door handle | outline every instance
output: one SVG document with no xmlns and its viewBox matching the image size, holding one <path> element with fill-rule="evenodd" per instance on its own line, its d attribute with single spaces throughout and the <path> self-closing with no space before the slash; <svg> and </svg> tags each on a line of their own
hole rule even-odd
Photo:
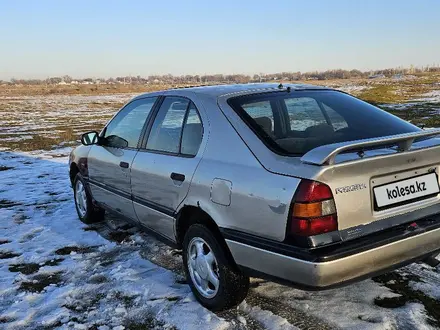
<svg viewBox="0 0 440 330">
<path fill-rule="evenodd" d="M 171 179 L 177 181 L 183 182 L 185 179 L 185 175 L 178 173 L 172 172 L 170 176 Z"/>
<path fill-rule="evenodd" d="M 125 168 L 129 168 L 129 163 L 121 161 L 119 165 L 120 167 Z"/>
</svg>

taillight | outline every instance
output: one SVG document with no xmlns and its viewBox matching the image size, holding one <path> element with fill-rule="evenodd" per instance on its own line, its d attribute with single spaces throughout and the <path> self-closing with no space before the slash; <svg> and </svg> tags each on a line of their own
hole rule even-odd
<svg viewBox="0 0 440 330">
<path fill-rule="evenodd" d="M 334 231 L 338 230 L 336 207 L 331 190 L 327 185 L 319 182 L 307 180 L 302 180 L 295 195 L 291 209 L 290 229 L 290 233 L 294 235 L 307 236 L 312 236 Z"/>
</svg>

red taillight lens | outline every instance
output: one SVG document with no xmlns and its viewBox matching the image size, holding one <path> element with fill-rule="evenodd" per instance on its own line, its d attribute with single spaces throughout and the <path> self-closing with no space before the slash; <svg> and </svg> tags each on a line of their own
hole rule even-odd
<svg viewBox="0 0 440 330">
<path fill-rule="evenodd" d="M 338 230 L 338 226 L 336 209 L 331 189 L 326 185 L 322 183 L 308 180 L 303 180 L 299 186 L 293 202 L 290 226 L 290 233 L 295 235 L 306 236 L 312 236 Z"/>
<path fill-rule="evenodd" d="M 328 186 L 322 183 L 314 181 L 307 180 L 303 180 L 300 184 L 298 191 L 295 197 L 295 202 L 310 202 L 324 200 L 333 198 L 332 192 Z"/>
<path fill-rule="evenodd" d="M 327 216 L 309 219 L 305 219 L 293 217 L 292 219 L 291 232 L 294 234 L 302 236 L 312 236 L 334 231 L 338 230 L 338 226 L 337 219 L 336 215 Z"/>
</svg>

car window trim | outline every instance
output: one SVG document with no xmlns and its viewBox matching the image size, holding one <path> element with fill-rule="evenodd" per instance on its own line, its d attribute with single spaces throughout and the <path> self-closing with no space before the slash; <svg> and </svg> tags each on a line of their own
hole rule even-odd
<svg viewBox="0 0 440 330">
<path fill-rule="evenodd" d="M 192 102 L 193 101 L 189 100 L 187 107 L 185 111 L 185 112 L 182 124 L 182 128 L 180 133 L 179 144 L 178 151 L 179 149 L 179 154 L 181 154 L 181 150 L 183 134 L 186 125 L 187 117 L 188 119 L 189 110 Z"/>
<path fill-rule="evenodd" d="M 149 116 L 148 120 L 144 123 L 143 129 L 141 130 L 141 134 L 138 141 L 137 149 L 140 150 L 143 148 L 144 144 L 146 145 L 147 136 L 156 117 L 156 115 L 162 104 L 165 97 L 163 95 L 159 95 L 154 105 L 149 115 Z M 147 131 L 148 133 L 146 136 Z"/>
<path fill-rule="evenodd" d="M 105 134 L 106 130 L 109 125 L 118 115 L 121 112 L 133 103 L 137 101 L 148 99 L 156 98 L 156 99 L 149 113 L 141 130 L 136 147 L 127 147 L 123 148 L 109 147 L 113 148 L 125 150 L 135 150 L 133 151 L 139 150 L 142 140 L 141 138 L 147 125 L 151 120 L 152 114 L 156 107 L 157 107 L 159 99 L 161 98 L 160 94 L 159 96 L 150 96 L 138 97 L 134 99 L 131 100 L 117 111 L 113 116 L 106 124 L 99 134 L 99 138 L 103 138 Z M 104 145 L 98 144 L 99 146 L 103 146 Z"/>
<path fill-rule="evenodd" d="M 194 155 L 185 154 L 181 153 L 181 143 L 183 132 L 185 126 L 191 103 L 193 104 L 201 123 L 202 127 L 202 140 L 203 142 L 204 131 L 204 127 L 203 122 L 198 109 L 196 105 L 189 97 L 178 95 L 170 94 L 160 96 L 161 100 L 157 105 L 155 109 L 154 113 L 150 119 L 148 126 L 145 130 L 141 145 L 139 147 L 138 151 L 141 152 L 149 152 L 149 153 L 165 155 L 186 158 L 195 158 L 199 152 L 202 142 L 200 143 L 199 148 L 196 154 Z M 146 148 L 149 136 L 151 132 L 152 126 L 156 118 L 160 108 L 164 101 L 166 97 L 175 97 L 187 99 L 189 101 L 185 114 L 181 132 L 180 136 L 179 147 L 179 152 L 177 153 L 159 150 L 149 149 Z"/>
<path fill-rule="evenodd" d="M 279 132 L 280 130 L 283 135 L 286 135 L 291 132 L 292 132 L 290 125 L 290 119 L 286 103 L 282 100 L 271 100 L 278 108 L 279 113 L 277 116 L 281 117 L 280 123 L 280 127 Z"/>
</svg>

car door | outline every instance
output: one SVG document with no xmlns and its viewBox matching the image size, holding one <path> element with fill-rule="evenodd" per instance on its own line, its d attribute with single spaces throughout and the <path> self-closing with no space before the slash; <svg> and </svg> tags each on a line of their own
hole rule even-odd
<svg viewBox="0 0 440 330">
<path fill-rule="evenodd" d="M 151 229 L 169 238 L 174 240 L 174 212 L 187 195 L 192 177 L 200 160 L 199 148 L 203 137 L 203 125 L 198 111 L 193 102 L 184 97 L 166 96 L 163 101 L 148 131 L 148 137 L 145 149 L 140 149 L 133 162 L 131 180 L 134 208 L 140 222 Z"/>
<path fill-rule="evenodd" d="M 154 105 L 158 98 L 156 97 L 133 100 L 117 113 L 100 134 L 100 141 L 98 145 L 93 145 L 88 156 L 88 164 L 90 187 L 93 198 L 98 202 L 132 219 L 137 220 L 133 207 L 131 196 L 130 173 L 133 160 L 137 152 L 138 148 L 139 139 Z"/>
</svg>

